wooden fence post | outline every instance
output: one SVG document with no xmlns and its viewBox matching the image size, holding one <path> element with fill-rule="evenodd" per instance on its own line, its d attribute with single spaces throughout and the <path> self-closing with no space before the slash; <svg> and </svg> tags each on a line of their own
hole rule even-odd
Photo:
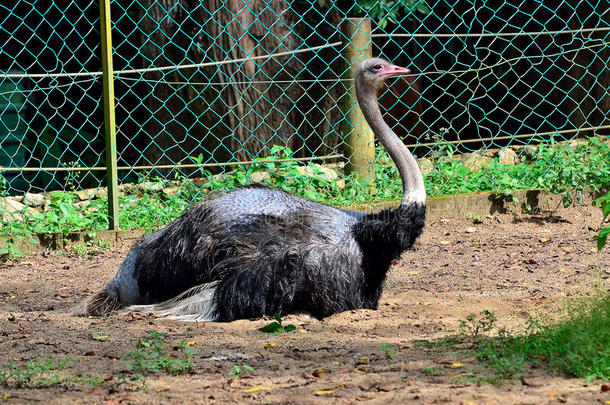
<svg viewBox="0 0 610 405">
<path fill-rule="evenodd" d="M 367 124 L 357 103 L 354 80 L 343 80 L 346 91 L 343 104 L 345 120 L 344 131 L 347 162 L 345 168 L 346 175 L 355 173 L 359 179 L 369 186 L 374 187 L 375 175 L 373 162 L 375 153 L 374 134 Z M 357 66 L 365 59 L 372 57 L 371 22 L 369 18 L 346 18 L 343 23 L 341 29 L 343 38 L 346 43 L 343 49 L 343 56 L 345 63 L 343 79 L 353 79 Z"/>
<path fill-rule="evenodd" d="M 115 105 L 113 78 L 112 48 L 111 33 L 110 0 L 100 0 L 100 15 L 101 49 L 102 52 L 101 59 L 103 70 L 103 93 L 106 154 L 107 180 L 108 207 L 109 229 L 114 230 L 119 228 L 118 189 L 116 136 Z"/>
</svg>

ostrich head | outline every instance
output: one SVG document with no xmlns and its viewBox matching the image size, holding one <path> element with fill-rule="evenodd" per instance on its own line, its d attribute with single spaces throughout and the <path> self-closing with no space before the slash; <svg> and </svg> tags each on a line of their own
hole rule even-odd
<svg viewBox="0 0 610 405">
<path fill-rule="evenodd" d="M 361 63 L 356 70 L 356 79 L 358 87 L 372 89 L 376 93 L 381 89 L 386 79 L 391 76 L 410 74 L 411 73 L 409 69 L 397 66 L 381 58 L 371 58 L 373 59 L 368 59 Z"/>
<path fill-rule="evenodd" d="M 398 75 L 409 74 L 410 70 L 392 64 L 385 60 L 377 58 L 372 58 L 362 62 L 356 70 L 356 80 L 355 85 L 359 106 L 369 126 L 379 141 L 385 148 L 396 165 L 403 185 L 403 191 L 402 204 L 425 203 L 425 189 L 422 176 L 416 161 L 403 143 L 383 119 L 376 96 L 388 77 Z"/>
</svg>

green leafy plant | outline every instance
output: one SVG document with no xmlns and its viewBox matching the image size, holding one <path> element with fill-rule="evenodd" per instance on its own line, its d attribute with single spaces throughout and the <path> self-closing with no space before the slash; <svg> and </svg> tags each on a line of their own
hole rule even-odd
<svg viewBox="0 0 610 405">
<path fill-rule="evenodd" d="M 164 334 L 153 331 L 149 333 L 148 337 L 138 341 L 134 350 L 130 353 L 123 357 L 123 360 L 131 360 L 128 369 L 137 375 L 139 374 L 143 375 L 164 372 L 170 374 L 184 374 L 190 372 L 193 366 L 191 359 L 195 352 L 188 348 L 187 344 L 182 342 L 177 346 L 173 354 L 163 342 Z"/>
<path fill-rule="evenodd" d="M 8 235 L 3 237 L 0 232 L 0 261 L 7 260 L 14 260 L 23 257 L 24 253 L 21 247 L 24 243 L 39 244 L 39 241 L 29 233 L 16 231 L 18 232 L 8 233 Z M 7 232 L 9 232 L 17 227 L 14 223 L 7 225 Z"/>
<path fill-rule="evenodd" d="M 66 369 L 73 366 L 75 360 L 69 359 L 48 359 L 44 360 L 36 359 L 32 359 L 26 362 L 11 361 L 0 368 L 0 386 L 20 388 L 25 387 L 33 388 L 48 387 L 57 384 L 66 380 L 67 376 L 56 373 L 56 371 Z"/>
<path fill-rule="evenodd" d="M 423 375 L 430 376 L 437 376 L 441 375 L 441 373 L 437 368 L 431 367 L 426 367 L 420 370 Z"/>
<path fill-rule="evenodd" d="M 396 168 L 389 156 L 382 148 L 377 149 L 374 162 L 376 177 L 375 194 L 353 175 L 345 176 L 339 167 L 330 169 L 313 163 L 306 163 L 296 158 L 293 151 L 283 146 L 273 146 L 268 156 L 256 158 L 250 166 L 215 175 L 206 170 L 201 171 L 202 178 L 196 182 L 182 177 L 176 191 L 170 198 L 160 187 L 168 181 L 141 174 L 138 195 L 119 195 L 121 229 L 157 229 L 180 215 L 192 202 L 205 198 L 212 192 L 230 189 L 252 183 L 253 178 L 265 185 L 284 190 L 311 200 L 336 205 L 342 205 L 400 198 L 401 188 Z M 541 143 L 535 148 L 534 155 L 513 165 L 501 165 L 496 158 L 489 158 L 489 166 L 482 170 L 472 170 L 466 167 L 463 156 L 457 154 L 453 145 L 439 145 L 428 159 L 433 166 L 424 176 L 428 195 L 491 191 L 501 198 L 513 200 L 514 191 L 525 189 L 542 189 L 561 194 L 565 206 L 580 198 L 585 189 L 599 190 L 610 185 L 610 144 L 594 137 L 575 144 L 559 143 L 554 137 L 549 140 L 536 140 Z M 51 192 L 51 200 L 45 211 L 37 214 L 21 213 L 19 222 L 0 218 L 0 234 L 14 238 L 4 250 L 5 257 L 8 249 L 17 254 L 18 235 L 102 230 L 108 227 L 106 199 L 94 199 L 82 204 L 76 197 L 75 193 Z M 190 158 L 197 164 L 203 163 L 203 155 Z M 332 171 L 336 172 L 334 176 L 327 176 Z"/>
<path fill-rule="evenodd" d="M 281 318 L 279 314 L 274 314 L 274 319 L 276 320 L 258 329 L 259 331 L 271 334 L 271 335 L 276 336 L 283 333 L 287 333 L 295 331 L 296 329 L 295 325 L 289 324 L 283 326 Z"/>
<path fill-rule="evenodd" d="M 91 255 L 96 255 L 108 249 L 112 246 L 110 242 L 106 241 L 102 238 L 97 238 L 96 233 L 94 232 L 89 232 L 86 236 L 87 241 L 83 242 L 76 243 L 70 246 L 70 250 L 80 256 Z"/>
<path fill-rule="evenodd" d="M 385 343 L 380 345 L 380 350 L 384 353 L 384 357 L 389 364 L 395 356 L 395 349 L 393 345 L 388 343 Z"/>
<path fill-rule="evenodd" d="M 246 375 L 249 372 L 253 371 L 253 367 L 250 366 L 250 365 L 244 364 L 240 366 L 238 365 L 234 365 L 233 368 L 229 371 L 228 375 L 235 378 L 240 379 Z"/>
<path fill-rule="evenodd" d="M 497 320 L 493 313 L 487 310 L 483 310 L 479 315 L 472 313 L 467 316 L 465 320 L 459 320 L 459 333 L 474 338 L 479 338 L 481 333 L 491 331 L 494 327 Z"/>
<path fill-rule="evenodd" d="M 408 17 L 416 11 L 426 14 L 430 13 L 431 9 L 424 0 L 357 0 L 356 5 L 366 12 L 381 28 L 385 28 L 389 22 L 395 24 L 399 24 L 403 18 Z"/>
<path fill-rule="evenodd" d="M 596 205 L 601 207 L 603 217 L 602 222 L 602 226 L 609 217 L 610 215 L 610 191 L 607 194 L 601 197 L 596 200 Z M 603 228 L 595 238 L 597 241 L 597 247 L 599 251 L 605 246 L 607 239 L 610 234 L 610 225 Z"/>
</svg>

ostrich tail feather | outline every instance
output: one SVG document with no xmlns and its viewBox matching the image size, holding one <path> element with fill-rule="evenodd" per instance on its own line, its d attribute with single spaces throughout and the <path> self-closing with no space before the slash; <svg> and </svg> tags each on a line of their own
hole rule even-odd
<svg viewBox="0 0 610 405">
<path fill-rule="evenodd" d="M 104 290 L 97 293 L 77 306 L 73 311 L 75 315 L 99 317 L 108 315 L 115 310 L 121 308 L 121 304 L 117 297 L 112 296 L 105 290 Z"/>
<path fill-rule="evenodd" d="M 202 322 L 213 321 L 218 318 L 216 302 L 214 296 L 218 282 L 213 282 L 195 286 L 175 297 L 166 301 L 160 303 L 147 305 L 133 305 L 125 308 L 125 312 L 147 312 L 154 313 L 155 317 L 162 319 L 167 319 L 183 321 L 200 321 Z"/>
</svg>

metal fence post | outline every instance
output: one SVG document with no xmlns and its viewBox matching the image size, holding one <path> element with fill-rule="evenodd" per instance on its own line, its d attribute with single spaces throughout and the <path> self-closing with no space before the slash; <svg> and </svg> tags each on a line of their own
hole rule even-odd
<svg viewBox="0 0 610 405">
<path fill-rule="evenodd" d="M 106 153 L 107 181 L 108 208 L 109 230 L 119 229 L 118 190 L 116 135 L 115 104 L 113 76 L 110 4 L 110 0 L 100 0 L 100 15 L 101 49 L 102 52 L 101 59 L 103 70 L 103 92 Z"/>
<path fill-rule="evenodd" d="M 357 102 L 354 80 L 344 80 L 346 91 L 343 104 L 346 121 L 344 127 L 346 155 L 348 160 L 345 167 L 346 174 L 355 173 L 359 179 L 369 186 L 374 186 L 375 174 L 373 163 L 375 151 L 374 135 L 365 120 Z M 371 29 L 371 22 L 369 18 L 346 18 L 341 27 L 342 35 L 346 43 L 343 49 L 343 56 L 346 66 L 343 72 L 343 79 L 354 79 L 355 69 L 361 61 L 372 56 Z"/>
</svg>

